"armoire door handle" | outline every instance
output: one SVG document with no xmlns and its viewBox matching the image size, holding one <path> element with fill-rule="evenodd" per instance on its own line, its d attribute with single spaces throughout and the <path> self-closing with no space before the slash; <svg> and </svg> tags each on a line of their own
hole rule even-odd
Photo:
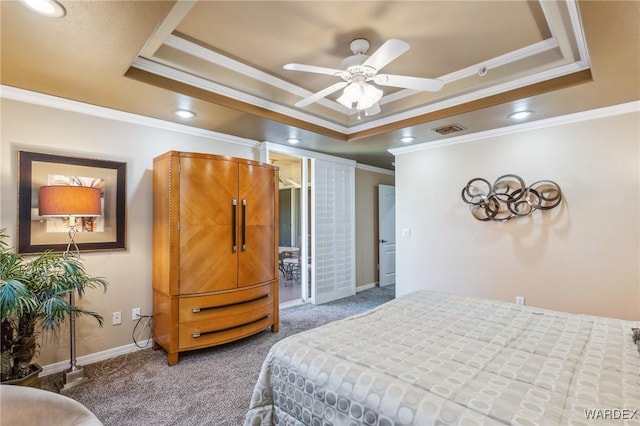
<svg viewBox="0 0 640 426">
<path fill-rule="evenodd" d="M 232 200 L 232 252 L 235 253 L 237 252 L 237 201 L 234 197 Z"/>
<path fill-rule="evenodd" d="M 241 249 L 243 252 L 246 251 L 246 218 L 247 200 L 243 198 L 242 201 L 242 247 Z"/>
</svg>

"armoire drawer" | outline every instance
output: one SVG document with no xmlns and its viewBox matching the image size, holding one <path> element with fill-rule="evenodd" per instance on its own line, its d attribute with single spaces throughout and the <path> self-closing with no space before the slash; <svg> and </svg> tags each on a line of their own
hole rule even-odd
<svg viewBox="0 0 640 426">
<path fill-rule="evenodd" d="M 241 312 L 247 312 L 265 306 L 271 306 L 272 309 L 274 304 L 273 284 L 271 283 L 262 286 L 225 293 L 200 296 L 184 296 L 179 298 L 179 322 L 182 323 L 207 320 L 235 314 Z"/>
<path fill-rule="evenodd" d="M 274 312 L 273 300 L 265 298 L 263 303 L 253 302 L 208 310 L 206 319 L 202 319 L 189 322 L 179 322 L 179 350 L 191 349 L 229 342 L 255 333 L 273 324 Z"/>
</svg>

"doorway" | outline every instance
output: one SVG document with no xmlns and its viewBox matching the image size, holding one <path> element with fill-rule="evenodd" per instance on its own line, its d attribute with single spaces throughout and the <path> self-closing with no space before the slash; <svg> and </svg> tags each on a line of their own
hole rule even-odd
<svg viewBox="0 0 640 426">
<path fill-rule="evenodd" d="M 284 232 L 279 242 L 281 282 L 281 308 L 305 302 L 319 304 L 355 294 L 355 161 L 265 142 L 260 158 L 279 168 L 281 190 L 289 189 L 289 193 L 283 193 L 283 204 L 279 210 L 286 209 L 290 198 L 290 207 L 284 217 L 290 216 L 282 226 L 291 230 Z"/>
<path fill-rule="evenodd" d="M 395 220 L 395 187 L 387 185 L 378 185 L 378 208 L 379 236 L 379 287 L 395 284 L 396 280 L 396 243 Z"/>
<path fill-rule="evenodd" d="M 302 193 L 302 159 L 282 154 L 270 153 L 269 159 L 271 164 L 279 168 L 279 275 L 280 282 L 279 295 L 281 304 L 296 301 L 301 301 L 303 297 L 302 286 L 302 247 L 303 234 L 301 213 Z"/>
</svg>

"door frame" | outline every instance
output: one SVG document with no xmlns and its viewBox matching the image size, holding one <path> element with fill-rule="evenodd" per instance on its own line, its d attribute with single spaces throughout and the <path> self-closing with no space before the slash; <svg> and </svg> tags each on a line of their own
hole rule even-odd
<svg viewBox="0 0 640 426">
<path fill-rule="evenodd" d="M 310 226 L 308 217 L 314 214 L 313 195 L 311 201 L 311 215 L 309 215 L 309 209 L 308 188 L 310 172 L 309 167 L 310 160 L 322 160 L 338 164 L 351 165 L 355 168 L 356 163 L 355 161 L 284 145 L 267 142 L 263 142 L 260 147 L 260 161 L 269 163 L 269 153 L 271 152 L 300 158 L 302 161 L 302 187 L 300 192 L 301 234 L 301 271 L 302 301 L 315 303 L 314 292 L 315 294 L 315 262 L 308 260 L 314 258 L 313 247 L 308 244 L 309 238 L 311 235 L 311 241 L 315 241 L 314 230 L 309 231 Z M 354 253 L 353 257 L 354 279 L 355 281 L 355 239 L 354 241 Z M 313 181 L 311 184 L 311 190 L 313 193 Z M 308 277 L 311 276 L 311 283 L 309 283 Z M 355 238 L 355 223 L 354 225 L 354 240 Z M 310 271 L 311 273 L 306 273 L 303 271 Z"/>
</svg>

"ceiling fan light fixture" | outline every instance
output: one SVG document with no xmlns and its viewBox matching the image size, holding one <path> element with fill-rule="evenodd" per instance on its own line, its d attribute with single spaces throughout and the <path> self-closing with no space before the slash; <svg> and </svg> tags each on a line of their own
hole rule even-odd
<svg viewBox="0 0 640 426">
<path fill-rule="evenodd" d="M 341 104 L 347 108 L 350 109 L 353 107 L 353 102 L 343 93 L 338 99 L 337 97 L 337 102 Z"/>
<path fill-rule="evenodd" d="M 54 0 L 22 0 L 22 3 L 30 9 L 42 15 L 49 17 L 60 18 L 66 16 L 66 10 L 58 1 Z"/>
<path fill-rule="evenodd" d="M 356 83 L 352 83 L 345 87 L 344 92 L 343 92 L 346 97 L 354 103 L 358 101 L 362 95 L 363 91 L 361 85 Z"/>
<path fill-rule="evenodd" d="M 357 83 L 351 83 L 345 87 L 342 95 L 336 100 L 346 107 L 350 109 L 352 108 L 353 104 L 359 101 L 363 94 L 362 87 Z"/>
<path fill-rule="evenodd" d="M 383 94 L 382 90 L 381 90 L 370 84 L 362 83 L 363 85 L 362 95 L 359 99 L 356 108 L 359 110 L 366 110 L 370 108 L 378 102 L 381 98 Z"/>
<path fill-rule="evenodd" d="M 337 98 L 337 102 L 341 104 L 347 108 L 350 109 L 352 108 L 352 103 L 346 99 L 348 98 L 343 94 L 339 97 Z"/>
<path fill-rule="evenodd" d="M 294 104 L 298 107 L 304 107 L 344 88 L 343 92 L 336 101 L 348 109 L 353 109 L 355 102 L 357 111 L 365 111 L 365 115 L 373 115 L 380 112 L 380 106 L 376 105 L 383 95 L 382 90 L 366 82 L 373 81 L 375 84 L 419 91 L 440 91 L 444 84 L 443 80 L 400 75 L 378 74 L 381 69 L 404 53 L 409 49 L 409 44 L 399 39 L 388 39 L 374 52 L 370 55 L 366 54 L 369 48 L 369 42 L 365 39 L 354 39 L 351 44 L 351 49 L 354 54 L 344 59 L 342 63 L 342 69 L 338 69 L 293 63 L 284 65 L 284 69 L 295 71 L 309 72 L 340 77 L 342 81 L 310 95 Z M 371 113 L 367 110 L 375 106 L 376 112 Z"/>
</svg>

